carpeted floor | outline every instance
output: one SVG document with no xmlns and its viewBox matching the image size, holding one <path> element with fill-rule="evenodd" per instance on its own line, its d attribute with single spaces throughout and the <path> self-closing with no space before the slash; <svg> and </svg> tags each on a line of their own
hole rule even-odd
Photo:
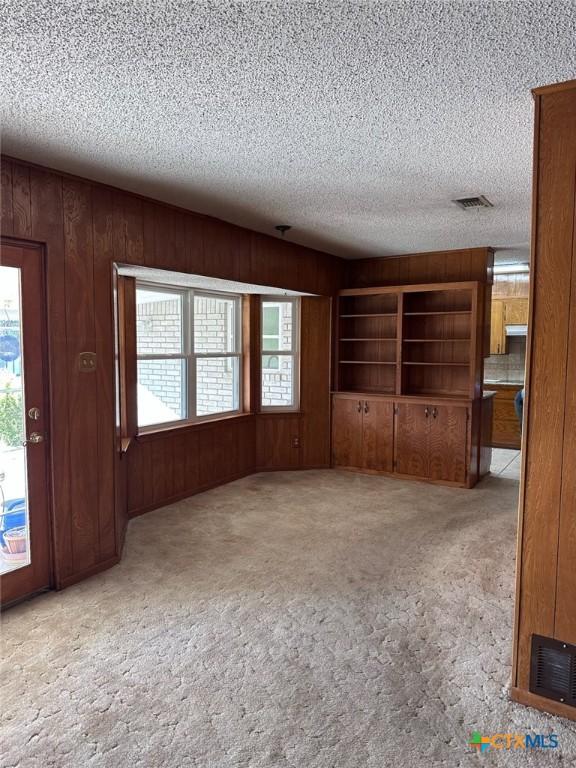
<svg viewBox="0 0 576 768">
<path fill-rule="evenodd" d="M 513 574 L 517 482 L 506 467 L 471 491 L 334 471 L 259 474 L 138 518 L 129 525 L 125 558 L 118 567 L 63 592 L 46 595 L 8 611 L 2 620 L 5 658 L 3 768 L 129 768 L 133 766 L 172 768 L 419 768 L 488 765 L 511 766 L 575 765 L 576 725 L 514 704 L 506 697 L 510 671 Z M 466 744 L 473 729 L 486 734 L 516 732 L 557 733 L 559 750 L 473 754 Z"/>
</svg>

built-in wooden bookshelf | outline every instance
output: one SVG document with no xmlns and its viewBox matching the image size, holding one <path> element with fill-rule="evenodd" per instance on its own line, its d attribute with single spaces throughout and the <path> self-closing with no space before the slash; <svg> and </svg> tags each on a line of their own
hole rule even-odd
<svg viewBox="0 0 576 768">
<path fill-rule="evenodd" d="M 340 390 L 394 393 L 396 388 L 398 335 L 398 293 L 388 291 L 380 293 L 354 293 L 341 296 L 339 302 L 339 325 L 338 378 Z"/>
<path fill-rule="evenodd" d="M 478 283 L 449 283 L 441 284 L 346 290 L 341 292 L 338 304 L 338 332 L 336 390 L 343 392 L 374 393 L 416 396 L 475 396 L 475 385 L 481 376 L 476 346 L 482 322 L 478 317 Z"/>
</svg>

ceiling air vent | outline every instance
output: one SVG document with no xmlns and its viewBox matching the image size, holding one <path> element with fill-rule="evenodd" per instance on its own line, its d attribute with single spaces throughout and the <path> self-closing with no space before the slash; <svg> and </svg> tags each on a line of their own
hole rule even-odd
<svg viewBox="0 0 576 768">
<path fill-rule="evenodd" d="M 481 195 L 479 196 L 469 197 L 453 200 L 454 203 L 464 210 L 483 208 L 490 208 L 494 206 L 485 196 Z"/>
<path fill-rule="evenodd" d="M 532 641 L 530 691 L 536 694 L 576 707 L 576 646 L 549 638 L 533 634 Z"/>
</svg>

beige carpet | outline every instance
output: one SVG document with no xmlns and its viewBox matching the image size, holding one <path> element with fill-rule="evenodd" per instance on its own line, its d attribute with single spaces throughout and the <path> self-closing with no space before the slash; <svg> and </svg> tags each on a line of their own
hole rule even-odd
<svg viewBox="0 0 576 768">
<path fill-rule="evenodd" d="M 130 524 L 125 557 L 120 566 L 62 593 L 43 596 L 7 612 L 4 618 L 3 768 L 92 767 L 241 768 L 363 768 L 500 765 L 575 765 L 576 758 L 575 725 L 513 704 L 506 698 L 510 669 L 514 539 L 517 481 L 505 474 L 486 479 L 474 492 L 331 471 L 256 475 L 139 518 Z M 472 754 L 466 744 L 473 728 L 483 732 L 558 733 L 561 749 L 547 752 Z"/>
</svg>

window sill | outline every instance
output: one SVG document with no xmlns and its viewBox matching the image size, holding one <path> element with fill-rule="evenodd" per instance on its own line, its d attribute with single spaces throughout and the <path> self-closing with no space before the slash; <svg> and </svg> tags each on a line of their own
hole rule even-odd
<svg viewBox="0 0 576 768">
<path fill-rule="evenodd" d="M 188 432 L 201 431 L 224 422 L 232 422 L 252 419 L 254 414 L 250 412 L 244 413 L 237 413 L 230 415 L 207 419 L 201 421 L 191 422 L 185 422 L 181 424 L 164 427 L 160 427 L 157 429 L 151 429 L 138 434 L 135 438 L 136 442 L 143 443 L 156 439 L 173 436 Z"/>
</svg>

